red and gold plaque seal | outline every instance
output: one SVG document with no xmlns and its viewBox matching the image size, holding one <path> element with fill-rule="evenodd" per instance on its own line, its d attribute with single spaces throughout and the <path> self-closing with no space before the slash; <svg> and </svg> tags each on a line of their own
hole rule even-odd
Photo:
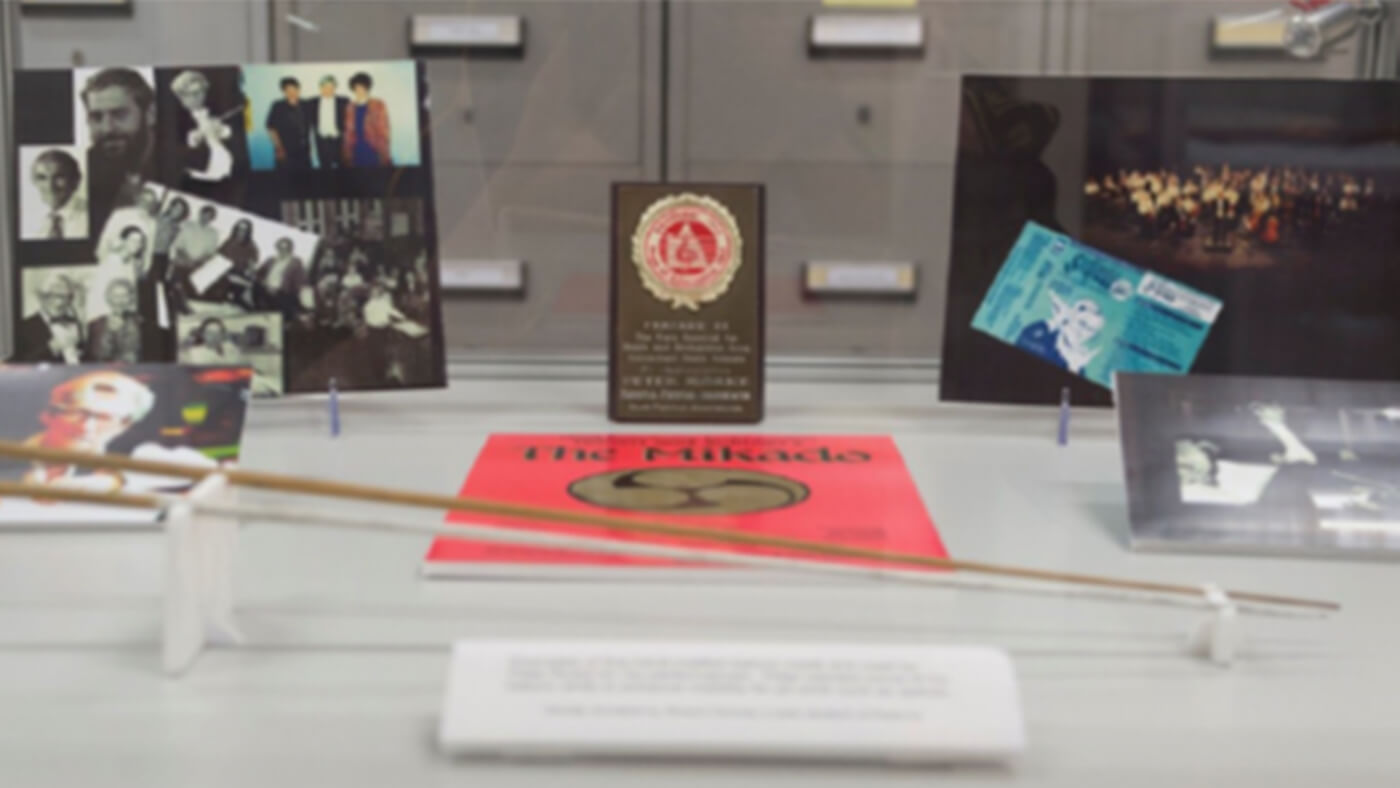
<svg viewBox="0 0 1400 788">
<path fill-rule="evenodd" d="M 677 309 L 698 310 L 701 305 L 716 300 L 728 290 L 742 262 L 742 239 L 736 219 L 726 207 L 714 199 L 690 193 L 664 197 L 650 205 L 643 214 L 633 237 L 632 256 L 644 285 L 655 297 Z"/>
</svg>

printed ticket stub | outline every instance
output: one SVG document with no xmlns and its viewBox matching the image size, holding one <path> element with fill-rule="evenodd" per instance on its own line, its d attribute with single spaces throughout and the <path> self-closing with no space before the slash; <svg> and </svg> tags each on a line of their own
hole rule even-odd
<svg viewBox="0 0 1400 788">
<path fill-rule="evenodd" d="M 1027 223 L 975 316 L 972 327 L 1104 387 L 1111 388 L 1115 371 L 1187 374 L 1223 305 L 1218 299 L 1112 257 L 1037 224 Z"/>
</svg>

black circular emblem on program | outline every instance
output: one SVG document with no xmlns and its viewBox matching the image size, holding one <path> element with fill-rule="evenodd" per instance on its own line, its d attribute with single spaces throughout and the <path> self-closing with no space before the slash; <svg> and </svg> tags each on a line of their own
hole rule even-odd
<svg viewBox="0 0 1400 788">
<path fill-rule="evenodd" d="M 573 497 L 588 503 L 609 508 L 660 513 L 694 515 L 737 515 L 777 509 L 800 503 L 810 496 L 809 488 L 799 482 L 773 474 L 749 470 L 710 468 L 645 468 L 614 471 L 578 479 L 570 484 L 568 490 Z"/>
</svg>

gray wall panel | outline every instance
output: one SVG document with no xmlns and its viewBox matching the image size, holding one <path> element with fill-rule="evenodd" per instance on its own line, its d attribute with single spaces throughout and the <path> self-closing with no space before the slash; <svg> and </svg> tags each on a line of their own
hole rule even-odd
<svg viewBox="0 0 1400 788">
<path fill-rule="evenodd" d="M 409 20 L 415 14 L 511 14 L 525 18 L 526 46 L 521 56 L 466 57 L 459 53 L 425 54 L 432 87 L 435 157 L 442 162 L 534 164 L 640 164 L 642 156 L 642 15 L 640 2 L 393 2 L 389 0 L 304 0 L 294 5 L 294 14 L 320 28 L 316 33 L 294 25 L 286 26 L 291 56 L 299 61 L 410 57 L 407 35 Z"/>
<path fill-rule="evenodd" d="M 956 119 L 957 73 L 962 70 L 1032 72 L 1040 69 L 1043 3 L 1020 0 L 981 0 L 927 3 L 915 11 L 925 19 L 926 47 L 922 56 L 815 56 L 807 49 L 807 21 L 824 10 L 820 2 L 734 2 L 730 0 L 679 0 L 673 10 L 673 106 L 678 109 L 674 137 L 684 164 L 694 162 L 758 161 L 947 163 Z"/>
<path fill-rule="evenodd" d="M 78 65 L 139 64 L 220 64 L 267 60 L 267 3 L 248 0 L 133 0 L 129 16 L 78 9 L 61 12 L 25 13 L 22 18 L 22 65 L 27 68 L 63 68 Z"/>
<path fill-rule="evenodd" d="M 1357 38 L 1352 38 L 1318 60 L 1297 60 L 1285 54 L 1248 56 L 1212 54 L 1208 45 L 1210 25 L 1217 14 L 1247 14 L 1278 9 L 1287 4 L 1274 0 L 1075 0 L 1083 9 L 1084 27 L 1076 44 L 1082 51 L 1079 61 L 1087 72 L 1096 75 L 1136 74 L 1157 76 L 1270 77 L 1354 78 L 1357 74 Z"/>
<path fill-rule="evenodd" d="M 769 348 L 778 354 L 932 359 L 940 348 L 961 72 L 1040 73 L 1045 55 L 1047 5 L 1039 0 L 942 0 L 891 13 L 917 13 L 925 19 L 926 47 L 921 57 L 891 57 L 875 55 L 815 56 L 807 48 L 807 22 L 814 14 L 832 12 L 819 2 L 682 0 L 672 13 L 671 172 L 677 179 L 762 181 L 768 185 Z M 920 266 L 917 300 L 820 301 L 801 298 L 800 273 L 804 261 L 813 260 L 912 260 Z"/>
<path fill-rule="evenodd" d="M 660 174 L 660 3 L 642 0 L 482 2 L 395 2 L 391 0 L 280 0 L 276 4 L 278 55 L 302 61 L 408 57 L 407 23 L 413 14 L 517 14 L 524 18 L 526 43 L 522 54 L 484 57 L 458 53 L 425 53 L 432 103 L 437 208 L 444 265 L 484 259 L 520 259 L 527 264 L 527 294 L 519 300 L 449 294 L 443 305 L 449 351 L 602 353 L 606 340 L 609 186 L 613 181 L 657 179 Z M 287 13 L 318 26 L 318 33 L 286 22 Z"/>
<path fill-rule="evenodd" d="M 906 165 L 891 167 L 773 163 L 759 169 L 749 163 L 695 165 L 692 176 L 699 180 L 733 181 L 756 177 L 767 185 L 768 221 L 767 256 L 768 337 L 774 353 L 820 356 L 933 357 L 939 346 L 938 317 L 943 298 L 948 249 L 942 235 L 951 218 L 952 165 Z M 801 285 L 802 263 L 811 260 L 894 260 L 915 262 L 919 267 L 919 292 L 917 301 L 836 301 L 804 300 Z"/>
<path fill-rule="evenodd" d="M 439 221 L 445 260 L 517 259 L 526 261 L 528 290 L 525 299 L 502 301 L 493 298 L 451 297 L 445 302 L 445 322 L 450 346 L 458 349 L 566 351 L 602 352 L 605 344 L 609 210 L 609 184 L 616 180 L 633 180 L 642 176 L 637 168 L 442 165 L 436 173 Z"/>
</svg>

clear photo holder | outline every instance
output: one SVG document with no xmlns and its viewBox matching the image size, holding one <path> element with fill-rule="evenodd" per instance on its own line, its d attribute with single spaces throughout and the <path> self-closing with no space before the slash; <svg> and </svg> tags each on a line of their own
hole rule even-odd
<svg viewBox="0 0 1400 788">
<path fill-rule="evenodd" d="M 168 675 L 177 676 L 189 670 L 208 645 L 240 646 L 245 640 L 234 619 L 234 568 L 240 525 L 236 518 L 211 513 L 198 504 L 233 506 L 236 502 L 235 490 L 224 474 L 212 474 L 199 482 L 180 499 L 175 499 L 167 506 L 163 522 L 167 558 L 163 618 L 162 667 Z"/>
</svg>

